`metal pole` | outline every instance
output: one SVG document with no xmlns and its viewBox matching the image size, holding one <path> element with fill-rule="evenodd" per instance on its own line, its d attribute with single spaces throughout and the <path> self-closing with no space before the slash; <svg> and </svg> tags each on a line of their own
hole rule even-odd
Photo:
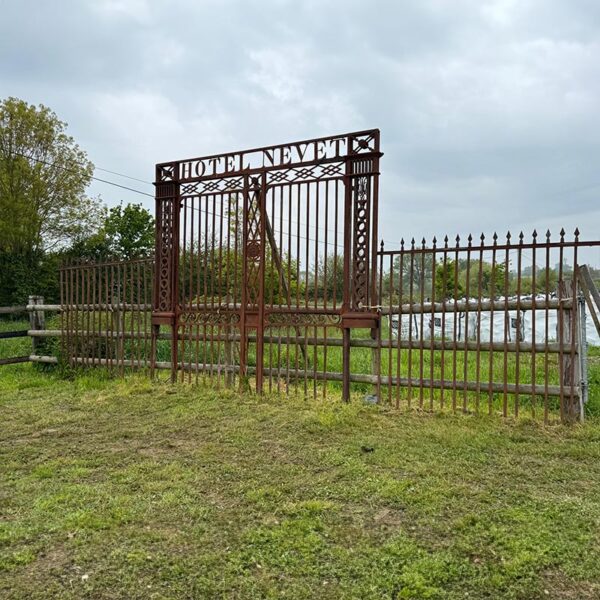
<svg viewBox="0 0 600 600">
<path fill-rule="evenodd" d="M 586 329 L 586 303 L 585 298 L 581 292 L 578 295 L 579 310 L 578 331 L 579 353 L 578 351 L 579 361 L 580 389 L 579 399 L 580 421 L 584 421 L 585 412 L 584 408 L 588 400 L 588 370 L 587 357 L 588 349 Z"/>
</svg>

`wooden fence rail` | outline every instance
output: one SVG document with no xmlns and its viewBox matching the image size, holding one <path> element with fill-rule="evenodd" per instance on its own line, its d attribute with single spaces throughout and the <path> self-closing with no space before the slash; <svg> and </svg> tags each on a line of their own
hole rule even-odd
<svg viewBox="0 0 600 600">
<path fill-rule="evenodd" d="M 61 311 L 61 305 L 44 305 L 44 299 L 40 296 L 29 296 L 27 305 L 4 307 L 0 307 L 0 315 L 9 315 L 28 314 L 29 322 L 29 329 L 23 329 L 4 331 L 0 332 L 0 340 L 27 337 L 31 337 L 32 353 L 25 355 L 0 358 L 0 366 L 5 365 L 24 363 L 31 362 L 32 356 L 35 356 L 40 347 L 40 338 L 43 336 L 45 327 L 45 315 L 46 311 Z M 59 338 L 62 332 L 58 330 L 54 335 Z"/>
</svg>

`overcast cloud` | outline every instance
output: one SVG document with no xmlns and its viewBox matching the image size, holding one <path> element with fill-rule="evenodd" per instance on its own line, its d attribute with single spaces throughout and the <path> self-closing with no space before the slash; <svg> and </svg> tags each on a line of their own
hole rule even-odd
<svg viewBox="0 0 600 600">
<path fill-rule="evenodd" d="M 377 127 L 382 130 L 381 234 L 386 240 L 458 233 L 573 228 L 578 225 L 586 238 L 599 237 L 600 225 L 600 4 L 597 0 L 417 0 L 410 1 L 356 0 L 102 0 L 86 1 L 0 0 L 0 97 L 12 95 L 51 107 L 69 126 L 69 130 L 96 165 L 151 181 L 156 162 Z M 124 200 L 154 206 L 151 199 L 95 182 L 89 190 L 111 204 Z M 153 193 L 152 186 L 97 172 L 100 176 Z"/>
</svg>

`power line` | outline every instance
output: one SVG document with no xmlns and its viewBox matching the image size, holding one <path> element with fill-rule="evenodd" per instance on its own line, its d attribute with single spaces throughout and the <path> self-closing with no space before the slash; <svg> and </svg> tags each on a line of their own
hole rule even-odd
<svg viewBox="0 0 600 600">
<path fill-rule="evenodd" d="M 92 179 L 111 185 L 130 191 L 143 195 L 153 198 L 156 197 L 152 194 L 151 194 L 125 186 L 106 180 L 92 176 Z"/>
<path fill-rule="evenodd" d="M 107 180 L 93 176 L 89 176 L 94 180 L 130 191 L 153 198 L 155 195 L 142 191 Z M 66 171 L 74 172 L 75 171 L 71 168 L 53 163 L 17 152 L 13 152 L 15 155 L 20 156 L 28 160 L 32 160 L 38 163 L 57 167 Z M 145 183 L 149 183 L 142 180 L 105 169 L 99 168 L 97 169 L 108 172 Z"/>
<path fill-rule="evenodd" d="M 100 167 L 94 165 L 94 169 L 97 170 L 109 173 L 125 178 L 140 182 L 149 185 L 153 185 L 153 183 L 146 180 L 144 180 L 131 176 L 121 173 Z"/>
</svg>

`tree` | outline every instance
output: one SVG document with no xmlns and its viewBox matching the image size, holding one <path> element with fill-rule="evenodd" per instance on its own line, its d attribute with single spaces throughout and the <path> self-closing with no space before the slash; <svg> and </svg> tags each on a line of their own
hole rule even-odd
<svg viewBox="0 0 600 600">
<path fill-rule="evenodd" d="M 23 304 L 29 294 L 44 294 L 48 300 L 56 301 L 58 259 L 56 251 L 65 248 L 74 238 L 97 230 L 102 212 L 100 201 L 86 198 L 84 192 L 92 176 L 93 166 L 86 155 L 66 132 L 66 125 L 49 109 L 41 105 L 36 107 L 16 98 L 9 98 L 0 102 L 0 304 Z"/>
<path fill-rule="evenodd" d="M 122 204 L 110 209 L 107 217 L 104 222 L 103 228 L 106 234 L 110 251 L 116 256 L 125 259 L 130 259 L 146 257 L 153 253 L 155 241 L 155 225 L 153 216 L 140 204 L 127 204 L 124 208 Z"/>
<path fill-rule="evenodd" d="M 73 258 L 97 262 L 109 259 L 131 260 L 151 256 L 154 250 L 155 238 L 154 219 L 148 210 L 140 204 L 121 204 L 111 208 L 106 212 L 99 230 L 89 235 L 78 237 L 65 254 Z"/>
<path fill-rule="evenodd" d="M 474 260 L 469 263 L 469 272 L 468 291 L 470 296 L 474 296 L 478 295 L 480 285 L 482 293 L 489 297 L 493 297 L 504 294 L 505 278 L 505 264 L 502 262 L 497 262 L 493 264 L 485 261 Z M 467 261 L 462 258 L 459 262 L 459 271 L 465 291 L 467 289 Z"/>
<path fill-rule="evenodd" d="M 463 297 L 464 291 L 462 284 L 458 279 L 458 274 L 456 273 L 457 265 L 456 261 L 452 260 L 446 260 L 445 264 L 442 262 L 438 263 L 436 267 L 435 294 L 436 301 L 439 301 L 452 299 L 457 300 Z"/>
<path fill-rule="evenodd" d="M 56 114 L 42 104 L 36 107 L 16 98 L 8 98 L 0 103 L 0 251 L 23 254 L 56 248 L 97 225 L 100 214 L 100 203 L 85 197 L 84 192 L 92 177 L 93 167 L 86 154 L 66 132 L 66 124 L 58 119 Z"/>
<path fill-rule="evenodd" d="M 309 274 L 306 284 L 308 291 L 309 297 L 314 300 L 315 298 L 326 299 L 329 304 L 335 300 L 341 303 L 343 296 L 343 283 L 344 279 L 343 256 L 331 253 L 324 258 L 320 260 L 318 264 L 316 282 L 315 279 L 314 268 Z"/>
</svg>

